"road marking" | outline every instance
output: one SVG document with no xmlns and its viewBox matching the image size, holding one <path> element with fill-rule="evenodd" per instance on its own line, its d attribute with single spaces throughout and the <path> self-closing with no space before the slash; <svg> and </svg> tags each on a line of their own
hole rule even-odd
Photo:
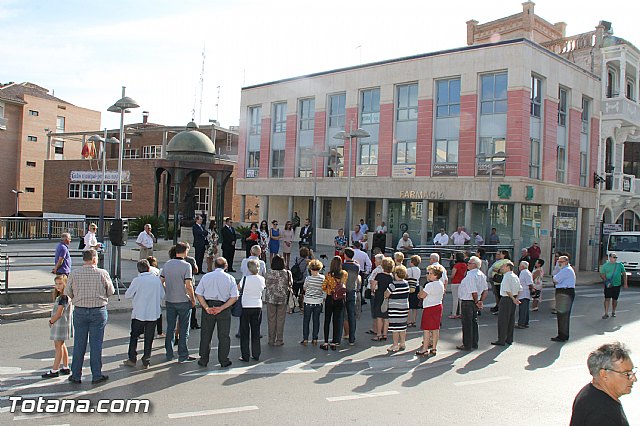
<svg viewBox="0 0 640 426">
<path fill-rule="evenodd" d="M 13 420 L 16 421 L 29 420 L 47 418 L 64 415 L 63 414 L 65 413 L 54 413 L 50 414 L 44 414 L 36 415 L 30 414 L 26 415 L 14 416 Z"/>
<path fill-rule="evenodd" d="M 616 313 L 621 313 L 628 312 L 631 310 L 617 310 Z"/>
<path fill-rule="evenodd" d="M 229 408 L 224 409 L 208 410 L 201 411 L 180 413 L 176 413 L 168 414 L 168 418 L 173 419 L 214 415 L 221 414 L 226 414 L 257 410 L 260 409 L 256 406 L 245 406 L 241 407 Z"/>
<path fill-rule="evenodd" d="M 327 401 L 332 402 L 351 400 L 380 397 L 383 396 L 397 395 L 400 393 L 397 391 L 385 391 L 383 392 L 372 393 L 362 394 L 358 394 L 350 395 L 335 397 L 326 397 Z"/>
<path fill-rule="evenodd" d="M 212 370 L 207 370 L 203 369 L 190 371 L 180 374 L 184 376 L 197 376 L 220 375 L 232 375 L 253 374 L 257 375 L 286 374 L 314 373 L 318 372 L 306 362 L 299 360 L 292 360 L 282 362 L 250 364 L 246 366 Z"/>
<path fill-rule="evenodd" d="M 576 318 L 585 317 L 585 315 L 574 315 L 570 316 L 570 318 Z"/>
<path fill-rule="evenodd" d="M 34 399 L 40 397 L 50 397 L 65 396 L 72 395 L 76 396 L 88 393 L 85 391 L 78 392 L 74 391 L 70 391 L 66 392 L 46 393 L 37 394 L 19 395 L 24 399 Z M 0 400 L 9 400 L 10 396 L 0 396 Z"/>
<path fill-rule="evenodd" d="M 40 359 L 41 362 L 53 362 L 54 360 L 54 358 L 43 358 L 45 359 Z M 84 357 L 85 360 L 89 360 L 90 359 L 90 355 L 86 354 Z M 69 356 L 69 365 L 71 365 L 72 358 L 73 357 Z"/>
<path fill-rule="evenodd" d="M 68 380 L 66 376 L 60 376 L 57 378 L 51 379 L 39 381 L 39 382 L 26 385 L 18 385 L 4 386 L 0 386 L 0 392 L 16 390 L 23 390 L 32 388 L 36 388 L 51 385 L 57 385 L 64 382 Z"/>
<path fill-rule="evenodd" d="M 0 374 L 15 374 L 20 372 L 24 372 L 21 368 L 17 367 L 0 367 Z"/>
<path fill-rule="evenodd" d="M 1 407 L 0 409 L 0 413 L 5 413 L 10 411 L 11 407 Z"/>
<path fill-rule="evenodd" d="M 455 387 L 456 386 L 467 386 L 481 384 L 507 380 L 511 379 L 511 377 L 507 376 L 497 376 L 497 377 L 475 380 L 459 382 L 454 382 Z"/>
<path fill-rule="evenodd" d="M 463 328 L 460 326 L 458 327 L 453 327 L 447 328 L 450 330 L 458 330 Z M 482 327 L 487 327 L 490 325 L 486 324 L 480 324 L 477 326 Z"/>
<path fill-rule="evenodd" d="M 37 375 L 32 375 L 28 376 L 14 377 L 0 378 L 0 383 L 3 382 L 16 381 L 33 380 L 42 379 L 42 377 Z M 43 374 L 46 370 L 42 370 Z"/>
</svg>

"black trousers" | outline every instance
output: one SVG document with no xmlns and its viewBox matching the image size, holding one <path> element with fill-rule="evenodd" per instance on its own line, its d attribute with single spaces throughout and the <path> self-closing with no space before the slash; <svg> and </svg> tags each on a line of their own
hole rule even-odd
<svg viewBox="0 0 640 426">
<path fill-rule="evenodd" d="M 473 300 L 461 300 L 462 329 L 463 345 L 467 348 L 478 348 L 479 338 L 479 332 L 478 321 L 477 308 Z"/>
<path fill-rule="evenodd" d="M 156 324 L 157 321 L 141 321 L 136 319 L 132 319 L 131 324 L 130 340 L 129 344 L 128 355 L 129 360 L 136 362 L 137 358 L 137 345 L 138 339 L 141 334 L 144 334 L 144 346 L 142 360 L 142 364 L 148 364 L 150 359 Z"/>
<path fill-rule="evenodd" d="M 156 322 L 157 328 L 157 334 L 159 335 L 163 334 L 163 317 L 161 313 L 160 316 Z"/>
<path fill-rule="evenodd" d="M 199 349 L 200 363 L 205 365 L 209 363 L 212 335 L 217 325 L 218 349 L 218 359 L 221 364 L 229 362 L 229 355 L 231 343 L 230 335 L 231 317 L 231 309 L 226 309 L 217 315 L 212 315 L 207 313 L 203 306 L 201 320 L 202 324 L 200 345 Z M 209 307 L 220 306 L 224 303 L 220 301 L 206 300 Z"/>
<path fill-rule="evenodd" d="M 325 300 L 324 334 L 324 339 L 326 343 L 329 343 L 329 332 L 332 322 L 333 324 L 333 331 L 331 343 L 340 344 L 342 336 L 343 322 L 344 301 L 334 301 L 331 296 L 327 296 Z"/>
<path fill-rule="evenodd" d="M 226 246 L 222 246 L 223 257 L 227 260 L 228 265 L 228 269 L 231 270 L 233 269 L 233 263 L 235 252 L 235 247 L 233 246 L 228 246 L 224 245 Z"/>
<path fill-rule="evenodd" d="M 495 312 L 499 307 L 499 303 L 501 298 L 500 293 L 500 284 L 493 284 L 492 286 L 492 290 L 495 297 L 496 303 L 495 307 L 491 310 Z"/>
<path fill-rule="evenodd" d="M 513 337 L 515 322 L 516 305 L 515 305 L 510 297 L 501 297 L 499 304 L 498 319 L 498 343 L 506 343 L 510 344 L 513 343 Z"/>
<path fill-rule="evenodd" d="M 201 273 L 205 270 L 203 270 L 203 265 L 204 255 L 206 250 L 206 246 L 202 244 L 202 246 L 199 245 L 194 247 L 195 249 L 195 258 L 196 264 L 198 268 L 198 272 Z"/>
<path fill-rule="evenodd" d="M 556 288 L 555 297 L 557 316 L 558 333 L 557 337 L 564 340 L 568 340 L 570 332 L 570 318 L 573 302 L 575 298 L 575 288 Z"/>
<path fill-rule="evenodd" d="M 243 308 L 240 320 L 240 342 L 242 358 L 248 361 L 251 356 L 258 361 L 261 353 L 260 336 L 261 308 Z M 249 342 L 251 342 L 251 352 L 249 349 Z"/>
<path fill-rule="evenodd" d="M 198 322 L 196 314 L 196 307 L 192 307 L 190 321 L 190 326 L 191 328 L 195 328 L 198 326 Z"/>
</svg>

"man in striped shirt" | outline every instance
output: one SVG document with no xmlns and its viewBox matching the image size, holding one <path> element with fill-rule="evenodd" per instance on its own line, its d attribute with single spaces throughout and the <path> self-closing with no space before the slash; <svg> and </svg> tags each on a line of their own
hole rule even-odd
<svg viewBox="0 0 640 426">
<path fill-rule="evenodd" d="M 105 327 L 107 322 L 107 310 L 108 298 L 115 293 L 114 287 L 108 272 L 103 269 L 97 268 L 97 252 L 93 249 L 88 249 L 83 252 L 83 267 L 72 271 L 69 276 L 68 283 L 65 290 L 65 294 L 70 297 L 75 308 L 73 317 L 74 333 L 74 339 L 73 356 L 69 381 L 73 383 L 81 383 L 82 368 L 88 340 L 90 345 L 90 362 L 93 385 L 107 380 L 108 376 L 102 374 L 102 347 Z"/>
</svg>

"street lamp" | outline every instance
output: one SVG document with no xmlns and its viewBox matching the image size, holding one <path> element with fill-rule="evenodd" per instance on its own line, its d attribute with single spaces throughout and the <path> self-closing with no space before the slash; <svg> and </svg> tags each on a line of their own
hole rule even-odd
<svg viewBox="0 0 640 426">
<path fill-rule="evenodd" d="M 503 152 L 499 152 L 492 155 L 487 155 L 483 153 L 478 155 L 477 158 L 480 161 L 486 162 L 490 162 L 489 171 L 488 199 L 487 210 L 486 238 L 486 242 L 488 243 L 492 227 L 491 221 L 492 199 L 492 191 L 493 165 L 496 160 L 500 161 L 504 161 L 509 157 Z"/>
<path fill-rule="evenodd" d="M 24 191 L 16 189 L 12 189 L 11 192 L 15 194 L 16 200 L 16 210 L 15 217 L 17 218 L 19 214 L 19 195 L 23 193 L 24 193 Z"/>
<path fill-rule="evenodd" d="M 312 250 L 315 252 L 317 248 L 317 234 L 318 226 L 316 214 L 317 210 L 317 162 L 317 158 L 327 158 L 331 156 L 331 153 L 328 151 L 315 152 L 310 150 L 311 151 L 310 155 L 313 159 L 313 173 L 312 171 L 314 182 L 313 208 L 312 215 L 312 223 L 316 230 L 312 235 Z"/>
<path fill-rule="evenodd" d="M 108 108 L 108 112 L 115 112 L 120 113 L 120 141 L 124 142 L 124 115 L 127 111 L 127 109 L 137 108 L 140 106 L 136 101 L 129 97 L 125 96 L 126 87 L 122 85 L 122 98 L 115 103 L 115 104 Z M 115 220 L 122 220 L 122 168 L 124 147 L 124 143 L 119 143 L 118 166 L 118 173 L 116 194 Z M 112 260 L 115 256 L 116 261 L 115 266 L 112 262 L 112 273 L 115 277 L 120 278 L 121 266 L 121 246 L 112 247 Z"/>
<path fill-rule="evenodd" d="M 353 130 L 353 119 L 350 122 L 350 128 L 349 132 L 341 131 L 337 133 L 332 137 L 335 139 L 342 139 L 346 142 L 349 139 L 349 153 L 348 160 L 349 164 L 348 171 L 348 178 L 346 206 L 345 223 L 345 232 L 347 240 L 347 245 L 349 245 L 350 235 L 350 226 L 352 213 L 351 208 L 351 199 L 350 195 L 351 191 L 352 163 L 353 139 L 367 138 L 371 135 L 368 132 L 360 128 Z"/>
<path fill-rule="evenodd" d="M 104 240 L 104 205 L 106 188 L 105 184 L 106 168 L 106 144 L 118 144 L 120 143 L 118 139 L 113 137 L 107 139 L 107 132 L 105 128 L 104 137 L 97 135 L 90 136 L 88 140 L 91 142 L 100 142 L 100 150 L 102 157 L 102 176 L 101 183 L 100 200 L 99 231 L 98 241 L 103 244 Z"/>
</svg>

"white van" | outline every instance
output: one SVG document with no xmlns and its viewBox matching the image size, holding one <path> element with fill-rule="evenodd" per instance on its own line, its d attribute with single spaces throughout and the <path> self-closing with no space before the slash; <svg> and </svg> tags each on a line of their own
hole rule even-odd
<svg viewBox="0 0 640 426">
<path fill-rule="evenodd" d="M 607 251 L 607 260 L 609 253 L 614 252 L 618 255 L 618 261 L 624 265 L 629 280 L 640 281 L 640 232 L 624 231 L 626 232 L 613 232 L 608 236 Z"/>
</svg>

